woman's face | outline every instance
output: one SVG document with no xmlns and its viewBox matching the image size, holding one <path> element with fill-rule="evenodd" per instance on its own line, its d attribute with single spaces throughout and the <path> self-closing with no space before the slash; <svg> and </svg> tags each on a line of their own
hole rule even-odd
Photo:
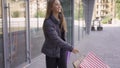
<svg viewBox="0 0 120 68">
<path fill-rule="evenodd" d="M 61 12 L 61 5 L 59 0 L 55 0 L 55 2 L 53 4 L 52 10 L 54 13 L 58 13 Z"/>
</svg>

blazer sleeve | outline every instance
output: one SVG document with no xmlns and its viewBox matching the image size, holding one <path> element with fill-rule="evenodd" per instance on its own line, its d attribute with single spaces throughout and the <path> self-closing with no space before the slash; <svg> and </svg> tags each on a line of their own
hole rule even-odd
<svg viewBox="0 0 120 68">
<path fill-rule="evenodd" d="M 50 40 L 52 43 L 61 48 L 64 48 L 65 50 L 72 51 L 73 49 L 73 48 L 70 44 L 63 40 L 59 37 L 57 32 L 56 32 L 54 24 L 49 21 L 45 21 L 43 25 L 43 30 L 48 40 Z"/>
</svg>

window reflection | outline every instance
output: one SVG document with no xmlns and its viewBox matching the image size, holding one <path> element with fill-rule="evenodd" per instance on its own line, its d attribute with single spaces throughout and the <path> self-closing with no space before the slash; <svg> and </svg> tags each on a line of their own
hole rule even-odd
<svg viewBox="0 0 120 68">
<path fill-rule="evenodd" d="M 10 60 L 11 62 L 10 61 L 10 65 L 11 63 L 10 68 L 15 68 L 21 64 L 25 62 L 26 62 L 26 34 L 25 30 L 26 32 L 25 27 L 25 5 L 24 7 L 25 3 L 24 0 L 8 0 L 8 4 L 9 2 L 8 7 L 9 5 L 8 12 L 8 23 L 7 27 L 8 26 L 9 39 L 8 43 L 9 45 L 8 49 L 9 47 L 9 54 Z"/>
<path fill-rule="evenodd" d="M 75 0 L 74 5 L 74 19 L 75 17 L 74 25 L 74 29 L 76 29 L 75 32 L 75 37 L 74 35 L 75 41 L 78 40 L 78 41 L 84 37 L 85 35 L 85 22 L 84 17 L 83 4 L 82 0 Z"/>
<path fill-rule="evenodd" d="M 3 54 L 3 35 L 2 28 L 3 30 L 2 23 L 2 5 L 1 7 L 2 3 L 1 5 L 1 0 L 0 1 L 0 68 L 4 68 L 3 65 L 4 65 Z"/>
<path fill-rule="evenodd" d="M 69 43 L 73 44 L 73 10 L 74 12 L 73 7 L 73 0 L 61 0 L 62 8 L 63 6 L 64 13 L 66 20 L 67 24 L 67 28 L 68 30 L 66 38 Z"/>
<path fill-rule="evenodd" d="M 30 44 L 31 42 L 31 55 L 32 59 L 40 55 L 41 53 L 41 49 L 43 44 L 44 38 L 42 29 L 42 25 L 45 17 L 46 7 L 46 0 L 30 0 L 30 28 L 31 40 Z"/>
</svg>

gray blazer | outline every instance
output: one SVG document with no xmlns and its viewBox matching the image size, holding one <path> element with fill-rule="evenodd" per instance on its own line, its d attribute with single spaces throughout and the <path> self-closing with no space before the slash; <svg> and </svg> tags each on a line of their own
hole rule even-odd
<svg viewBox="0 0 120 68">
<path fill-rule="evenodd" d="M 59 58 L 60 57 L 60 53 L 61 49 L 64 50 L 68 51 L 72 51 L 73 49 L 73 48 L 70 44 L 65 41 L 65 39 L 64 35 L 65 35 L 64 31 L 61 31 L 59 27 L 60 26 L 60 22 L 56 20 L 54 16 L 50 16 L 49 18 L 45 20 L 43 26 L 43 30 L 45 38 L 45 39 L 42 49 L 42 53 L 43 53 L 48 56 L 51 57 L 58 57 Z"/>
</svg>

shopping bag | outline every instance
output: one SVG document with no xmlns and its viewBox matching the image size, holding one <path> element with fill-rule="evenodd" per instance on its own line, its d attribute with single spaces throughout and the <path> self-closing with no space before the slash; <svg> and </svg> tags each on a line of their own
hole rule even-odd
<svg viewBox="0 0 120 68">
<path fill-rule="evenodd" d="M 80 57 L 76 60 L 73 62 L 73 67 L 76 68 L 81 68 L 79 66 L 82 61 L 84 57 L 85 56 L 82 56 Z"/>
<path fill-rule="evenodd" d="M 86 56 L 82 61 L 79 66 L 79 68 L 111 68 L 105 63 L 103 63 L 105 62 L 94 53 L 93 52 L 89 52 Z"/>
</svg>

